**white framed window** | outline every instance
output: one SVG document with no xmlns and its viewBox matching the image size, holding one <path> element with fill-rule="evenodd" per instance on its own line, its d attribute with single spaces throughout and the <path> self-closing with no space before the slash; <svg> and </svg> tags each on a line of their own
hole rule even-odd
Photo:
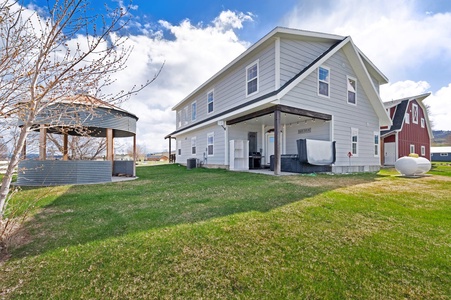
<svg viewBox="0 0 451 300">
<path fill-rule="evenodd" d="M 214 154 L 214 132 L 212 132 L 207 134 L 207 155 L 209 156 L 213 156 Z"/>
<path fill-rule="evenodd" d="M 178 155 L 181 155 L 182 142 L 180 139 L 178 142 L 177 140 Z"/>
<path fill-rule="evenodd" d="M 259 78 L 259 62 L 257 59 L 257 61 L 246 67 L 246 95 L 249 96 L 258 92 Z"/>
<path fill-rule="evenodd" d="M 207 113 L 212 113 L 214 109 L 214 90 L 213 90 L 209 92 L 208 91 L 207 98 Z"/>
<path fill-rule="evenodd" d="M 191 140 L 191 154 L 195 155 L 196 153 L 196 137 L 192 137 Z"/>
<path fill-rule="evenodd" d="M 406 124 L 410 124 L 410 114 L 406 112 L 405 117 L 405 122 Z"/>
<path fill-rule="evenodd" d="M 374 134 L 374 156 L 379 156 L 379 142 L 380 144 L 379 132 L 375 131 Z"/>
<path fill-rule="evenodd" d="M 415 145 L 411 144 L 410 144 L 410 149 L 409 147 L 410 153 L 415 153 Z"/>
<path fill-rule="evenodd" d="M 351 128 L 351 152 L 353 156 L 358 156 L 358 129 L 356 128 Z"/>
<path fill-rule="evenodd" d="M 356 105 L 357 97 L 357 83 L 356 79 L 351 77 L 347 76 L 347 102 L 350 104 Z"/>
<path fill-rule="evenodd" d="M 421 156 L 425 156 L 426 154 L 426 150 L 425 146 L 421 146 Z"/>
<path fill-rule="evenodd" d="M 184 114 L 184 123 L 185 125 L 188 124 L 189 116 L 188 110 L 188 106 L 187 105 L 184 109 L 183 116 Z"/>
<path fill-rule="evenodd" d="M 318 70 L 318 95 L 324 96 L 326 97 L 330 97 L 330 69 L 326 67 L 319 67 Z"/>
<path fill-rule="evenodd" d="M 177 115 L 178 117 L 178 127 L 181 127 L 182 125 L 182 112 L 183 111 L 179 110 Z"/>
<path fill-rule="evenodd" d="M 414 124 L 418 124 L 418 119 L 419 117 L 418 112 L 419 114 L 418 109 L 418 105 L 413 103 L 412 104 L 412 121 Z"/>
<path fill-rule="evenodd" d="M 425 119 L 423 118 L 421 118 L 421 127 L 424 128 L 425 128 Z"/>
<path fill-rule="evenodd" d="M 194 121 L 196 120 L 197 116 L 197 104 L 198 103 L 194 102 L 191 105 L 191 120 Z"/>
</svg>

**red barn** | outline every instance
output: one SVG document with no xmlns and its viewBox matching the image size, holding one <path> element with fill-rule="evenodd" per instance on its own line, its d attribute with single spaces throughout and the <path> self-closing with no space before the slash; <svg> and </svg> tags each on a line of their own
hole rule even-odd
<svg viewBox="0 0 451 300">
<path fill-rule="evenodd" d="M 420 95 L 386 102 L 383 102 L 389 114 L 393 124 L 390 128 L 386 127 L 381 127 L 381 163 L 384 165 L 393 165 L 398 158 L 409 155 L 411 153 L 415 153 L 430 160 L 431 156 L 430 149 L 432 136 L 432 130 L 429 121 L 426 108 L 422 101 L 430 95 L 430 93 Z"/>
</svg>

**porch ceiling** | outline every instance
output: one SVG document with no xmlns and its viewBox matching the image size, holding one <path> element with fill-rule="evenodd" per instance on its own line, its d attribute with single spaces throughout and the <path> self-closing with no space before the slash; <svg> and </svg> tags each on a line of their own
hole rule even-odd
<svg viewBox="0 0 451 300">
<path fill-rule="evenodd" d="M 322 121 L 329 121 L 332 119 L 330 115 L 296 108 L 280 105 L 273 106 L 251 112 L 247 112 L 238 117 L 233 118 L 235 119 L 226 120 L 226 125 L 232 125 L 240 123 L 243 123 L 251 125 L 259 125 L 274 126 L 274 112 L 277 110 L 281 111 L 281 119 L 280 121 L 281 125 L 291 125 L 310 122 Z"/>
</svg>

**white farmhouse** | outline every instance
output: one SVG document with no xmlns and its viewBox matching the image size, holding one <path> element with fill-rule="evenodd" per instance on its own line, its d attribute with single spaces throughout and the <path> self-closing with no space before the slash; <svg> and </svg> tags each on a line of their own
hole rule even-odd
<svg viewBox="0 0 451 300">
<path fill-rule="evenodd" d="M 379 96 L 379 86 L 389 81 L 366 56 L 360 51 L 349 37 L 277 27 L 173 107 L 176 112 L 176 130 L 165 138 L 176 139 L 176 162 L 184 164 L 190 159 L 196 159 L 206 167 L 219 167 L 233 169 L 244 169 L 271 166 L 276 175 L 287 166 L 283 159 L 290 154 L 299 154 L 297 140 L 333 141 L 334 157 L 329 169 L 334 173 L 376 171 L 380 169 L 380 126 L 391 126 L 391 121 Z M 311 144 L 309 156 L 320 155 L 322 149 L 315 150 L 316 144 Z"/>
</svg>

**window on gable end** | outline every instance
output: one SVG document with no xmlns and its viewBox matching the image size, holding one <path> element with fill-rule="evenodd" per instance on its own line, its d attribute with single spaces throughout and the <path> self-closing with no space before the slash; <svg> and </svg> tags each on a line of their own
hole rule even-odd
<svg viewBox="0 0 451 300">
<path fill-rule="evenodd" d="M 410 124 L 410 114 L 406 112 L 405 115 L 405 122 L 406 124 Z"/>
<path fill-rule="evenodd" d="M 330 69 L 325 67 L 319 67 L 318 70 L 318 94 L 324 96 L 329 97 L 330 95 Z"/>
<path fill-rule="evenodd" d="M 249 96 L 253 94 L 258 92 L 258 87 L 259 81 L 258 83 L 259 69 L 259 62 L 257 59 L 257 61 L 247 67 L 246 68 L 246 95 Z"/>
<path fill-rule="evenodd" d="M 178 118 L 178 127 L 181 127 L 182 125 L 182 112 L 180 109 L 177 114 Z"/>
<path fill-rule="evenodd" d="M 347 77 L 347 102 L 350 104 L 356 104 L 357 96 L 357 83 L 356 79 L 349 77 Z"/>
<path fill-rule="evenodd" d="M 421 118 L 421 127 L 424 128 L 425 128 L 425 119 L 423 118 Z"/>
<path fill-rule="evenodd" d="M 412 121 L 414 124 L 418 124 L 418 105 L 416 104 L 412 104 Z"/>
</svg>

